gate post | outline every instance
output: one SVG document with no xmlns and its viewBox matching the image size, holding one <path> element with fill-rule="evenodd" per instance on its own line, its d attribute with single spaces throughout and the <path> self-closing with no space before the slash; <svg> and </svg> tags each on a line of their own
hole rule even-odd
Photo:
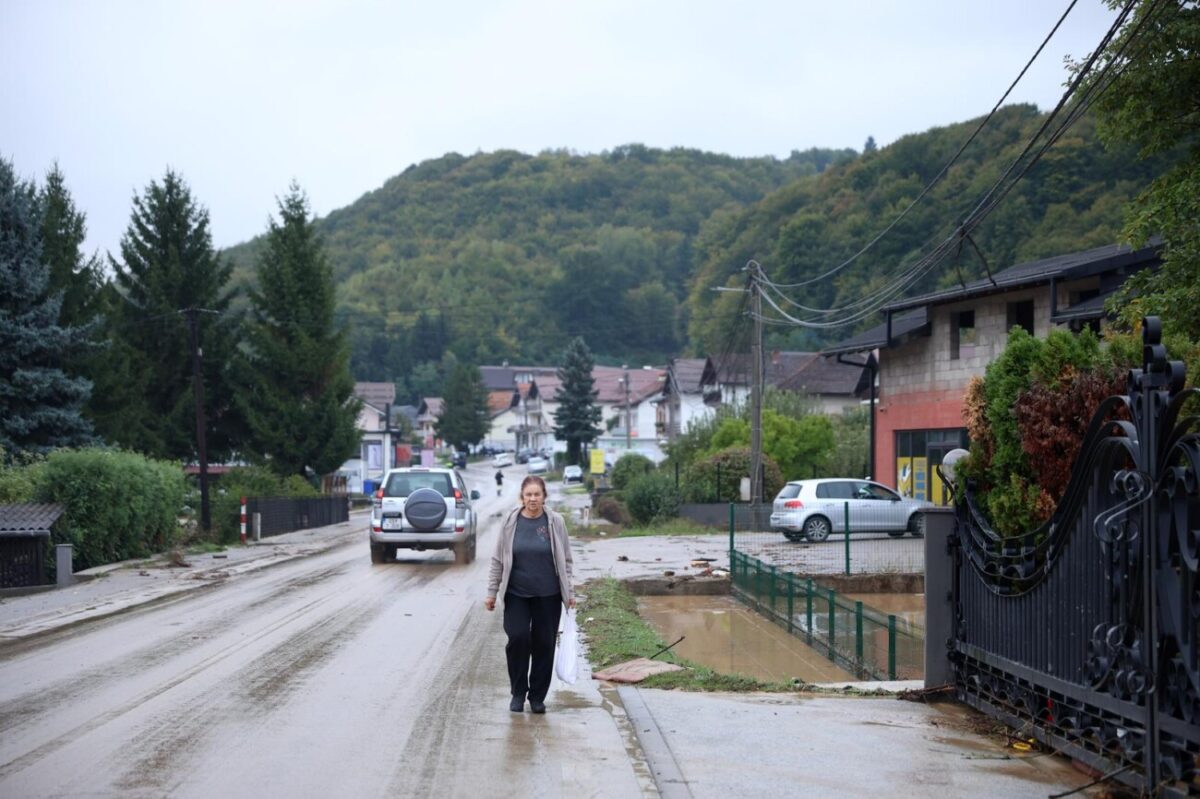
<svg viewBox="0 0 1200 799">
<path fill-rule="evenodd" d="M 75 581 L 73 574 L 73 544 L 55 544 L 56 572 L 56 585 L 61 587 L 73 584 Z"/>
<path fill-rule="evenodd" d="M 952 590 L 953 582 L 953 561 L 948 544 L 955 527 L 955 515 L 952 506 L 924 511 L 925 597 L 926 626 L 924 648 L 924 682 L 926 689 L 953 683 L 954 677 L 948 649 L 953 633 L 954 613 Z"/>
</svg>

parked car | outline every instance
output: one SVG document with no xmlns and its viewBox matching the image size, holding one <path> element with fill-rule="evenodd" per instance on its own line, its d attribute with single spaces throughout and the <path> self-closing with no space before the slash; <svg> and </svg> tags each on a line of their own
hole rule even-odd
<svg viewBox="0 0 1200 799">
<path fill-rule="evenodd" d="M 529 448 L 522 448 L 516 452 L 516 462 L 520 464 L 528 463 L 534 452 Z"/>
<path fill-rule="evenodd" d="M 451 468 L 435 467 L 409 467 L 389 470 L 375 494 L 369 525 L 369 539 L 372 563 L 381 563 L 394 559 L 397 549 L 452 549 L 457 563 L 468 564 L 474 560 L 476 551 L 477 519 L 472 503 L 481 496 L 477 490 L 468 491 L 461 475 Z"/>
<path fill-rule="evenodd" d="M 529 474 L 542 474 L 548 471 L 549 464 L 546 458 L 539 456 L 533 456 L 528 459 L 527 468 Z"/>
<path fill-rule="evenodd" d="M 467 452 L 455 452 L 452 457 L 452 465 L 457 468 L 463 469 L 467 467 Z"/>
<path fill-rule="evenodd" d="M 513 465 L 513 458 L 511 453 L 502 451 L 494 455 L 492 461 L 492 465 L 497 468 L 500 468 Z"/>
<path fill-rule="evenodd" d="M 583 483 L 583 469 L 578 465 L 567 465 L 563 471 L 563 483 Z"/>
<path fill-rule="evenodd" d="M 845 529 L 847 509 L 849 513 L 849 528 L 852 533 L 869 532 L 885 532 L 897 538 L 907 532 L 919 537 L 924 533 L 924 517 L 922 511 L 932 509 L 933 503 L 923 500 L 905 498 L 886 486 L 867 480 L 839 478 L 823 478 L 788 482 L 774 499 L 770 521 L 772 529 L 782 533 L 790 541 L 808 540 L 814 542 L 824 542 L 831 533 Z"/>
</svg>

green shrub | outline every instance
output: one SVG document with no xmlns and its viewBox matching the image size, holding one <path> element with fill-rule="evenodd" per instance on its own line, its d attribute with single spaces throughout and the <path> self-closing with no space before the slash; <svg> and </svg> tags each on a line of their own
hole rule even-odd
<svg viewBox="0 0 1200 799">
<path fill-rule="evenodd" d="M 653 471 L 655 467 L 653 461 L 643 455 L 636 453 L 626 453 L 619 458 L 612 468 L 610 479 L 613 489 L 624 490 L 630 483 L 635 478 Z"/>
<path fill-rule="evenodd" d="M 3 458 L 3 450 L 0 448 L 0 504 L 16 504 L 33 502 L 37 484 L 44 466 L 44 461 L 37 459 L 5 466 Z"/>
<path fill-rule="evenodd" d="M 750 474 L 750 449 L 743 447 L 733 447 L 697 461 L 688 471 L 686 480 L 681 483 L 682 501 L 699 503 L 740 501 L 740 480 Z M 763 461 L 765 479 L 763 493 L 764 499 L 769 502 L 785 483 L 781 470 L 774 460 L 764 454 Z M 720 485 L 716 484 L 720 474 Z"/>
<path fill-rule="evenodd" d="M 220 542 L 230 543 L 240 538 L 240 509 L 242 497 L 320 497 L 320 492 L 301 476 L 293 474 L 283 479 L 265 467 L 249 466 L 231 470 L 210 483 L 210 515 L 215 536 Z"/>
<path fill-rule="evenodd" d="M 183 471 L 177 464 L 152 460 L 138 454 L 110 449 L 58 450 L 48 456 L 37 477 L 35 501 L 62 503 L 66 511 L 56 530 L 54 543 L 73 543 L 76 569 L 83 569 L 147 555 L 170 548 L 177 541 L 184 494 Z"/>
<path fill-rule="evenodd" d="M 618 498 L 608 495 L 604 495 L 597 500 L 594 507 L 595 514 L 601 518 L 614 524 L 626 526 L 632 522 L 632 518 L 627 508 Z"/>
<path fill-rule="evenodd" d="M 641 524 L 648 524 L 678 516 L 680 501 L 679 495 L 672 478 L 664 474 L 652 472 L 636 477 L 630 482 L 626 491 L 626 502 L 628 509 L 634 520 Z"/>
</svg>

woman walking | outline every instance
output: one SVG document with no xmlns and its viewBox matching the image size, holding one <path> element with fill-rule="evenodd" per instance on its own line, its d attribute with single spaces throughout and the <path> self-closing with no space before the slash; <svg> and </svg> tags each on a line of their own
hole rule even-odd
<svg viewBox="0 0 1200 799">
<path fill-rule="evenodd" d="M 545 508 L 546 486 L 542 478 L 530 474 L 522 481 L 520 493 L 521 506 L 508 514 L 503 524 L 491 563 L 485 609 L 494 610 L 497 596 L 504 600 L 503 621 L 508 640 L 506 654 L 511 691 L 510 711 L 522 712 L 527 697 L 533 713 L 543 713 L 552 675 L 557 630 L 563 605 L 571 609 L 575 604 L 572 587 L 572 557 L 565 523 L 561 515 Z"/>
</svg>

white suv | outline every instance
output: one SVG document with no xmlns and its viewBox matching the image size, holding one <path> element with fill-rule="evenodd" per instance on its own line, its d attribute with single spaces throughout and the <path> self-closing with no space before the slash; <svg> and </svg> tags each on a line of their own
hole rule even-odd
<svg viewBox="0 0 1200 799">
<path fill-rule="evenodd" d="M 412 467 L 389 470 L 375 495 L 369 527 L 371 557 L 372 563 L 381 563 L 394 559 L 397 549 L 452 549 L 457 563 L 469 564 L 475 559 L 477 520 L 472 502 L 481 496 L 477 490 L 468 491 L 460 474 L 453 469 L 433 467 Z"/>
<path fill-rule="evenodd" d="M 789 541 L 799 541 L 804 538 L 815 543 L 825 541 L 832 532 L 844 532 L 848 516 L 850 532 L 886 532 L 895 538 L 909 531 L 915 536 L 924 535 L 924 511 L 935 507 L 931 502 L 903 497 L 888 487 L 868 480 L 841 478 L 826 478 L 788 482 L 774 499 L 770 521 L 772 529 L 782 533 Z"/>
</svg>

